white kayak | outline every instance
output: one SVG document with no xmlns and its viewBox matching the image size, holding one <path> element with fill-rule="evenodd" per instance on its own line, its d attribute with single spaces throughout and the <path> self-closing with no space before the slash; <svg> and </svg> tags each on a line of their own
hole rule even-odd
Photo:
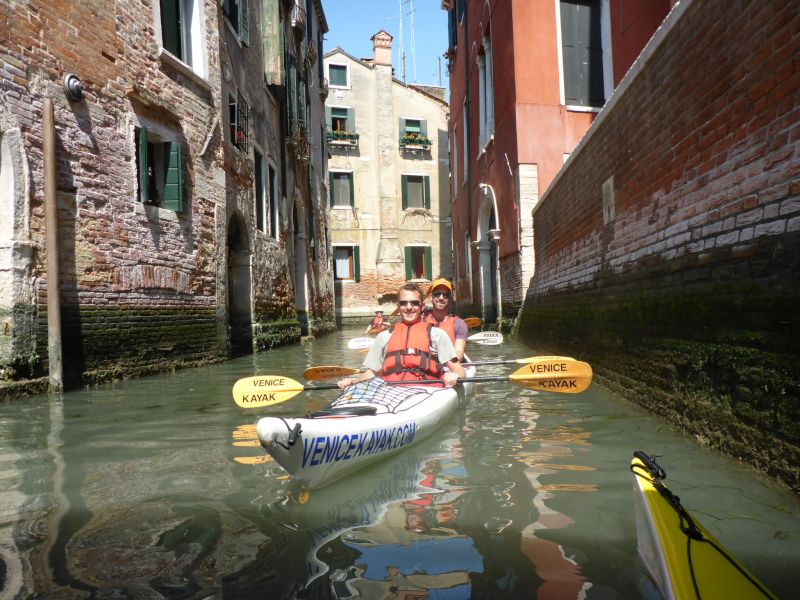
<svg viewBox="0 0 800 600">
<path fill-rule="evenodd" d="M 319 488 L 377 461 L 387 458 L 427 438 L 452 416 L 456 409 L 474 395 L 474 384 L 465 381 L 451 388 L 388 384 L 377 377 L 350 387 L 326 409 L 306 416 L 293 418 L 275 417 L 261 418 L 257 424 L 257 434 L 262 446 L 292 478 L 309 488 Z M 466 368 L 468 377 L 474 377 L 475 367 Z"/>
</svg>

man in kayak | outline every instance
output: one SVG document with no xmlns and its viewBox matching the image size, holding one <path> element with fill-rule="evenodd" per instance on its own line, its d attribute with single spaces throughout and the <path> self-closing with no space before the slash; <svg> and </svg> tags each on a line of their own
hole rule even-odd
<svg viewBox="0 0 800 600">
<path fill-rule="evenodd" d="M 365 331 L 365 333 L 379 333 L 389 328 L 391 324 L 384 320 L 383 310 L 378 310 L 375 312 L 375 316 Z"/>
<path fill-rule="evenodd" d="M 430 323 L 446 332 L 454 346 L 458 360 L 463 363 L 468 334 L 468 328 L 464 320 L 457 316 L 450 313 L 449 309 L 452 291 L 452 284 L 444 278 L 440 278 L 433 281 L 428 293 L 432 299 L 432 310 L 426 311 L 423 317 L 423 321 Z"/>
<path fill-rule="evenodd" d="M 455 385 L 459 377 L 465 377 L 465 371 L 457 360 L 455 348 L 445 332 L 421 320 L 423 297 L 421 290 L 415 284 L 407 283 L 398 290 L 398 306 L 402 319 L 391 331 L 384 331 L 379 334 L 372 345 L 362 366 L 367 370 L 355 376 L 344 378 L 338 381 L 338 386 L 343 389 L 351 385 L 378 376 L 388 381 L 401 381 L 413 380 L 422 383 L 426 380 L 435 379 L 443 379 L 445 387 Z M 450 370 L 443 371 L 443 364 Z"/>
</svg>

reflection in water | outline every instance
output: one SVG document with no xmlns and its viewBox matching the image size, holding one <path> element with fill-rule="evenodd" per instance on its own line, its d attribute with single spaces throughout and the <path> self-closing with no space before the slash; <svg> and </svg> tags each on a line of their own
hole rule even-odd
<svg viewBox="0 0 800 600">
<path fill-rule="evenodd" d="M 299 379 L 306 366 L 337 363 L 357 364 L 362 356 L 346 349 L 346 333 L 214 366 L 69 393 L 57 399 L 33 398 L 0 406 L 0 598 L 338 598 L 638 598 L 629 456 L 638 448 L 665 455 L 674 488 L 693 512 L 778 595 L 789 597 L 800 581 L 794 558 L 800 554 L 800 504 L 796 497 L 671 432 L 664 424 L 595 388 L 570 398 L 502 385 L 480 387 L 477 396 L 433 437 L 403 453 L 305 497 L 253 441 L 258 416 L 298 414 L 321 407 L 331 398 L 321 393 L 301 394 L 282 404 L 255 411 L 239 410 L 230 398 L 232 381 L 254 373 L 281 372 Z M 481 347 L 482 359 L 532 355 L 509 340 L 501 347 Z M 484 374 L 506 374 L 499 365 Z"/>
</svg>

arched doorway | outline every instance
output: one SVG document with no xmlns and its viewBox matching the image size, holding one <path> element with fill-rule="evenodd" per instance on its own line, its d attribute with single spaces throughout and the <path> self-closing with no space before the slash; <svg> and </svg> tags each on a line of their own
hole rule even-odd
<svg viewBox="0 0 800 600">
<path fill-rule="evenodd" d="M 478 252 L 479 267 L 480 301 L 482 319 L 486 322 L 495 322 L 502 317 L 498 243 L 500 238 L 500 232 L 498 225 L 496 199 L 491 185 L 481 183 L 480 187 L 483 192 L 478 215 L 477 241 L 474 246 Z"/>
<path fill-rule="evenodd" d="M 228 226 L 227 246 L 228 284 L 228 328 L 232 355 L 250 354 L 253 350 L 251 264 L 251 253 L 250 242 L 245 221 L 240 212 L 236 211 L 231 217 Z"/>
</svg>

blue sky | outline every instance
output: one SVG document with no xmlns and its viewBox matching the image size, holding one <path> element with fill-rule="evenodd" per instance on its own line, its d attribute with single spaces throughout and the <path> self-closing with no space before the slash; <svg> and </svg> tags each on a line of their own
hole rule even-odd
<svg viewBox="0 0 800 600">
<path fill-rule="evenodd" d="M 322 4 L 330 31 L 325 35 L 324 52 L 331 50 L 338 46 L 357 58 L 372 57 L 371 36 L 382 28 L 393 36 L 393 62 L 396 78 L 402 79 L 402 68 L 400 58 L 400 18 L 401 6 L 403 11 L 402 29 L 403 45 L 406 57 L 406 81 L 439 86 L 439 74 L 441 70 L 441 85 L 448 87 L 446 61 L 442 58 L 440 67 L 439 59 L 447 48 L 447 13 L 441 9 L 441 0 L 323 0 Z M 413 9 L 413 47 L 415 51 L 412 55 L 412 5 Z"/>
</svg>

